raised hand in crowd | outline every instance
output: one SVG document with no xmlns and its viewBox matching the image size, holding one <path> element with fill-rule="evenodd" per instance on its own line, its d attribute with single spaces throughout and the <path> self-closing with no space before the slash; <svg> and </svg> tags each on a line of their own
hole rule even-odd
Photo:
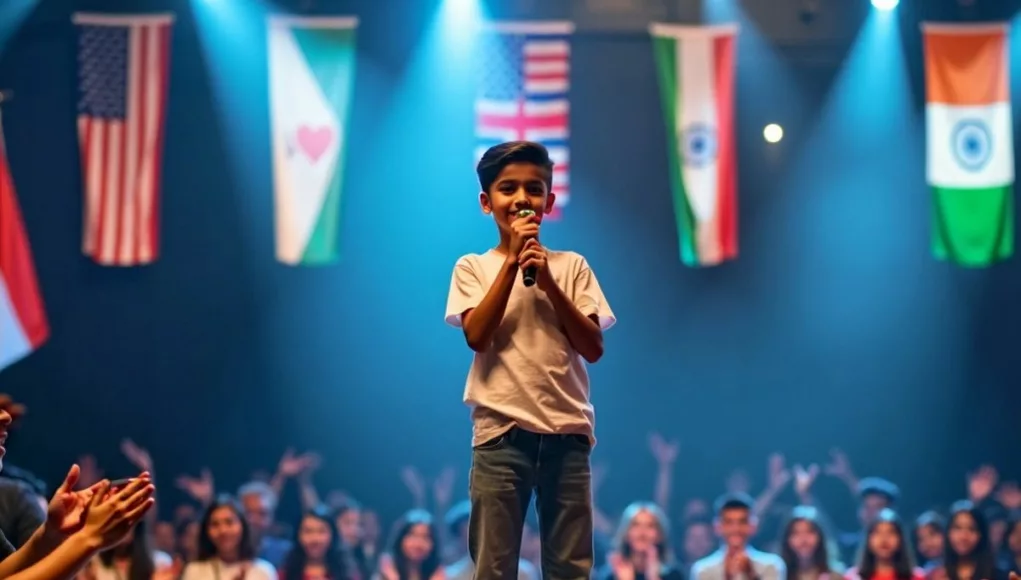
<svg viewBox="0 0 1021 580">
<path fill-rule="evenodd" d="M 654 432 L 649 435 L 649 448 L 656 461 L 659 466 L 668 465 L 672 465 L 675 463 L 679 453 L 679 442 L 675 439 L 667 440 L 664 436 L 659 433 Z"/>
<path fill-rule="evenodd" d="M 767 484 L 765 488 L 756 499 L 754 510 L 754 514 L 764 514 L 773 504 L 777 497 L 786 487 L 790 482 L 792 478 L 791 472 L 786 466 L 786 459 L 781 453 L 774 453 L 768 458 L 767 469 Z"/>
<path fill-rule="evenodd" d="M 811 489 L 820 472 L 820 468 L 818 464 L 813 463 L 806 468 L 799 464 L 794 466 L 793 472 L 794 482 L 794 490 L 801 503 L 807 505 L 812 503 L 811 498 Z"/>
<path fill-rule="evenodd" d="M 415 467 L 411 466 L 405 466 L 401 471 L 400 475 L 402 481 L 412 496 L 413 503 L 413 507 L 423 509 L 426 507 L 426 483 L 423 477 Z"/>
<path fill-rule="evenodd" d="M 828 476 L 839 479 L 845 483 L 852 494 L 857 495 L 858 479 L 846 454 L 840 448 L 835 448 L 830 451 L 830 461 L 823 468 L 823 472 Z"/>
<path fill-rule="evenodd" d="M 287 478 L 293 478 L 308 473 L 312 472 L 319 468 L 321 464 L 321 457 L 317 452 L 311 451 L 300 454 L 296 454 L 293 448 L 288 448 L 278 463 L 277 471 L 277 475 Z"/>
<path fill-rule="evenodd" d="M 967 487 L 968 499 L 974 503 L 979 504 L 991 496 L 996 488 L 999 479 L 999 475 L 997 469 L 990 465 L 982 465 L 975 471 L 967 474 L 966 481 Z"/>
<path fill-rule="evenodd" d="M 456 471 L 454 467 L 450 466 L 445 466 L 433 482 L 432 488 L 434 505 L 437 513 L 441 513 L 445 508 L 449 507 L 453 498 L 454 485 L 456 477 Z"/>
<path fill-rule="evenodd" d="M 309 476 L 321 466 L 321 457 L 317 452 L 311 451 L 300 454 L 296 454 L 293 448 L 288 448 L 279 461 L 276 472 L 270 481 L 270 484 L 279 497 L 282 492 L 287 480 Z"/>
<path fill-rule="evenodd" d="M 122 453 L 132 464 L 136 468 L 140 471 L 152 474 L 154 465 L 150 453 L 145 449 L 136 444 L 134 441 L 129 438 L 121 441 L 120 449 Z"/>
<path fill-rule="evenodd" d="M 200 473 L 200 477 L 196 478 L 184 475 L 179 476 L 175 481 L 177 487 L 184 492 L 201 505 L 207 505 L 213 502 L 215 491 L 215 485 L 211 471 L 207 468 L 203 468 Z"/>
<path fill-rule="evenodd" d="M 768 460 L 768 470 L 767 489 L 774 491 L 779 491 L 786 487 L 792 478 L 792 473 L 786 466 L 786 460 L 784 455 L 779 453 L 773 453 Z"/>
<path fill-rule="evenodd" d="M 673 468 L 679 453 L 679 443 L 676 439 L 668 440 L 658 432 L 649 433 L 649 448 L 657 464 L 657 473 L 654 488 L 654 500 L 661 509 L 668 511 L 673 489 Z"/>
</svg>

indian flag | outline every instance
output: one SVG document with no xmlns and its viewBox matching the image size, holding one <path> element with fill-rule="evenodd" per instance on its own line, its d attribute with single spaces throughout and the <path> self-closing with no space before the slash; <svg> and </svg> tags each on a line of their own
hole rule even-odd
<svg viewBox="0 0 1021 580">
<path fill-rule="evenodd" d="M 933 250 L 936 257 L 965 266 L 982 267 L 1009 258 L 1013 251 L 1013 205 L 1014 159 L 1008 65 L 1008 27 L 1004 24 L 923 24 L 927 105 L 927 180 L 932 192 L 933 212 Z"/>
<path fill-rule="evenodd" d="M 649 28 L 652 36 L 667 134 L 669 170 L 682 261 L 689 266 L 711 266 L 736 257 L 738 251 L 737 234 L 737 207 L 736 138 L 734 116 L 736 26 L 686 26 L 654 24 Z"/>
<path fill-rule="evenodd" d="M 268 24 L 268 48 L 275 213 L 276 255 L 279 261 L 292 265 L 320 265 L 335 261 L 338 256 L 338 233 L 344 172 L 345 134 L 352 94 L 355 65 L 355 34 L 358 20 L 351 18 L 270 16 Z"/>
<path fill-rule="evenodd" d="M 0 370 L 10 365 L 34 351 L 49 337 L 49 327 L 39 289 L 28 239 L 22 218 L 2 138 L 0 133 Z"/>
</svg>

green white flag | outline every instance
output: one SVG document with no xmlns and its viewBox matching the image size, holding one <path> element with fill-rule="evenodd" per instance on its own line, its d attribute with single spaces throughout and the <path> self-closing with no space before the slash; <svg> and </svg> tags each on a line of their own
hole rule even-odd
<svg viewBox="0 0 1021 580">
<path fill-rule="evenodd" d="M 346 146 L 345 137 L 353 91 L 355 65 L 357 20 L 353 18 L 270 16 L 268 24 L 268 48 L 275 213 L 276 255 L 279 261 L 292 265 L 319 265 L 334 262 L 338 257 L 338 239 Z"/>
</svg>

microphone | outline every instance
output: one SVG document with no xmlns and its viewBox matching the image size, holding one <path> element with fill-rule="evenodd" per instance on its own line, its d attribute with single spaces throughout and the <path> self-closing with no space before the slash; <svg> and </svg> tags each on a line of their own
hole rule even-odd
<svg viewBox="0 0 1021 580">
<path fill-rule="evenodd" d="M 530 287 L 534 286 L 536 282 L 537 270 L 535 266 L 526 267 L 523 273 L 523 282 L 525 287 Z M 517 212 L 518 218 L 530 217 L 535 215 L 535 211 L 531 209 L 522 209 Z"/>
</svg>

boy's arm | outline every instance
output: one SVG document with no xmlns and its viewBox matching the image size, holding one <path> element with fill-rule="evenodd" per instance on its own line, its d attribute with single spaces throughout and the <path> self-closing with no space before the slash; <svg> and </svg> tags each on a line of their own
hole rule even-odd
<svg viewBox="0 0 1021 580">
<path fill-rule="evenodd" d="M 515 282 L 518 270 L 517 260 L 508 256 L 488 291 L 483 293 L 482 286 L 468 261 L 462 259 L 455 266 L 448 303 L 447 321 L 462 327 L 468 345 L 476 352 L 485 352 L 491 345 L 493 336 L 503 318 L 512 288 Z"/>
<path fill-rule="evenodd" d="M 598 314 L 585 315 L 556 283 L 547 293 L 547 294 L 562 324 L 568 339 L 576 351 L 589 363 L 596 363 L 602 356 L 604 351 L 602 331 L 599 324 Z"/>
<path fill-rule="evenodd" d="M 558 284 L 553 284 L 547 294 L 563 326 L 568 339 L 576 351 L 589 363 L 596 363 L 602 356 L 604 351 L 602 330 L 611 327 L 615 322 L 615 318 L 604 297 L 594 274 L 586 261 L 582 258 L 574 281 L 573 296 L 569 296 Z"/>
</svg>

